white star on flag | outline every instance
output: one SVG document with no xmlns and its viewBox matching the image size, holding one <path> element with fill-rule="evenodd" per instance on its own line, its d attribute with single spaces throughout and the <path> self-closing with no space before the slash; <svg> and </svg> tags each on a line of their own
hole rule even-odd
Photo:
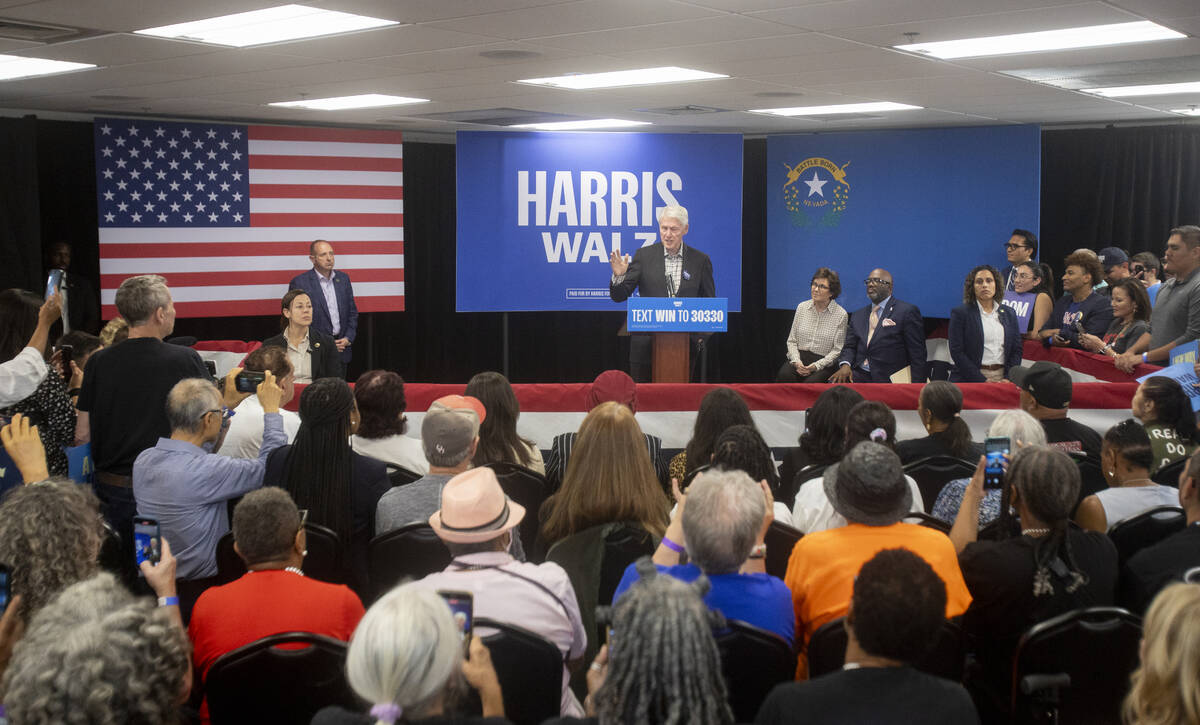
<svg viewBox="0 0 1200 725">
<path fill-rule="evenodd" d="M 809 197 L 815 194 L 823 198 L 823 194 L 822 187 L 829 181 L 825 180 L 819 180 L 817 173 L 814 168 L 813 176 L 811 180 L 804 180 L 804 183 L 809 186 Z"/>
</svg>

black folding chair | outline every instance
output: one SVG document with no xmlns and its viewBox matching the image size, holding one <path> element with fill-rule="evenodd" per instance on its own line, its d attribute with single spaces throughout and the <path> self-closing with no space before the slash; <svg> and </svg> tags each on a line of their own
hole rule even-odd
<svg viewBox="0 0 1200 725">
<path fill-rule="evenodd" d="M 940 531 L 947 534 L 951 531 L 952 525 L 929 514 L 919 511 L 912 511 L 903 519 L 907 523 L 915 523 L 922 526 Z"/>
<path fill-rule="evenodd" d="M 1152 476 L 1152 480 L 1157 483 L 1177 488 L 1180 475 L 1186 468 L 1190 458 L 1184 458 L 1169 465 L 1161 468 Z"/>
<path fill-rule="evenodd" d="M 956 620 L 946 620 L 926 652 L 913 666 L 921 671 L 955 681 L 961 681 L 964 675 L 966 655 L 966 639 L 961 626 Z M 845 652 L 848 639 L 843 618 L 838 618 L 821 626 L 810 639 L 807 650 L 809 679 L 841 669 L 845 662 Z"/>
<path fill-rule="evenodd" d="M 429 574 L 441 571 L 449 565 L 452 558 L 446 546 L 427 523 L 417 522 L 376 536 L 367 545 L 367 567 L 372 599 L 377 598 L 406 579 L 419 579 Z"/>
<path fill-rule="evenodd" d="M 331 583 L 344 583 L 345 577 L 342 567 L 343 557 L 341 541 L 331 529 L 311 522 L 305 523 L 307 553 L 303 563 L 303 571 L 308 577 Z M 227 584 L 241 577 L 247 570 L 245 564 L 235 551 L 232 531 L 226 533 L 219 539 L 216 549 L 217 573 L 217 584 Z"/>
<path fill-rule="evenodd" d="M 421 474 L 403 467 L 395 466 L 389 466 L 388 478 L 393 487 L 400 486 L 417 480 L 423 476 Z"/>
<path fill-rule="evenodd" d="M 319 709 L 333 704 L 357 711 L 362 705 L 347 683 L 344 672 L 346 644 L 330 637 L 304 632 L 292 632 L 269 636 L 224 654 L 215 661 L 209 670 L 204 685 L 211 721 L 215 725 L 235 723 L 308 723 Z"/>
<path fill-rule="evenodd" d="M 726 629 L 714 633 L 721 661 L 729 703 L 737 722 L 752 722 L 760 706 L 775 685 L 792 680 L 795 676 L 796 656 L 787 642 L 773 633 L 741 621 L 729 620 Z"/>
<path fill-rule="evenodd" d="M 1122 564 L 1143 548 L 1151 546 L 1176 533 L 1185 529 L 1187 524 L 1186 515 L 1183 509 L 1175 506 L 1160 506 L 1148 510 L 1138 515 L 1125 520 L 1110 529 L 1108 535 L 1118 550 L 1119 560 Z"/>
<path fill-rule="evenodd" d="M 227 584 L 241 577 L 247 570 L 243 561 L 234 549 L 234 539 L 231 531 L 225 533 L 219 540 L 216 547 L 217 581 L 219 585 Z"/>
<path fill-rule="evenodd" d="M 765 567 L 768 574 L 783 579 L 786 573 L 789 558 L 796 543 L 803 537 L 803 533 L 796 528 L 773 520 L 764 538 L 767 549 L 765 563 Z"/>
<path fill-rule="evenodd" d="M 511 499 L 525 508 L 526 514 L 518 528 L 523 548 L 526 552 L 534 551 L 537 538 L 539 522 L 538 512 L 547 495 L 548 486 L 543 475 L 517 464 L 496 462 L 488 465 L 495 473 L 503 490 Z"/>
<path fill-rule="evenodd" d="M 477 616 L 473 624 L 475 630 L 490 629 L 497 631 L 481 637 L 489 650 L 492 662 L 500 682 L 507 719 L 518 725 L 537 725 L 548 719 L 558 716 L 561 710 L 563 655 L 557 646 L 539 635 L 514 625 Z"/>
<path fill-rule="evenodd" d="M 1073 457 L 1078 467 L 1081 477 L 1081 485 L 1078 499 L 1075 504 L 1076 509 L 1079 503 L 1085 498 L 1108 488 L 1098 461 L 1089 457 Z M 1072 512 L 1073 518 L 1075 508 Z"/>
<path fill-rule="evenodd" d="M 943 487 L 952 480 L 971 477 L 974 473 L 976 464 L 952 456 L 940 454 L 919 459 L 904 466 L 904 472 L 916 482 L 923 501 L 923 511 L 930 512 Z"/>
</svg>

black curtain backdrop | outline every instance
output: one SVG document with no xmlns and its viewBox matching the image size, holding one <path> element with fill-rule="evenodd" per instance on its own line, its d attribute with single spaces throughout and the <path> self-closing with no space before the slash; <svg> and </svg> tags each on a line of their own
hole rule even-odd
<svg viewBox="0 0 1200 725">
<path fill-rule="evenodd" d="M 1133 252 L 1149 249 L 1160 254 L 1170 227 L 1200 221 L 1200 125 L 1046 131 L 1042 136 L 1042 257 L 1061 275 L 1061 258 L 1077 247 L 1121 246 Z M 399 371 L 408 381 L 462 383 L 481 370 L 504 370 L 505 314 L 455 312 L 455 146 L 447 144 L 405 143 L 405 259 L 406 311 L 361 315 L 350 378 L 373 366 Z M 0 206 L 0 248 L 5 254 L 4 285 L 39 289 L 43 246 L 62 239 L 75 243 L 75 272 L 98 276 L 92 124 L 28 119 L 0 119 L 0 161 L 6 162 Z M 782 362 L 792 311 L 766 309 L 766 141 L 745 140 L 743 177 L 742 312 L 730 314 L 729 332 L 718 336 L 710 357 L 709 380 L 721 382 L 766 382 Z M 624 314 L 616 304 L 612 312 L 508 313 L 508 375 L 515 382 L 586 382 L 605 369 L 627 367 L 628 341 L 617 336 Z M 175 333 L 206 339 L 264 339 L 280 329 L 276 317 L 178 319 Z M 961 276 L 958 270 L 935 271 L 929 279 L 947 279 L 957 287 Z M 1006 230 L 980 230 L 1001 244 L 1009 236 Z M 934 248 L 913 251 L 937 259 Z M 597 275 L 607 277 L 608 269 L 597 264 Z M 1029 220 L 1013 220 L 1014 228 Z"/>
</svg>

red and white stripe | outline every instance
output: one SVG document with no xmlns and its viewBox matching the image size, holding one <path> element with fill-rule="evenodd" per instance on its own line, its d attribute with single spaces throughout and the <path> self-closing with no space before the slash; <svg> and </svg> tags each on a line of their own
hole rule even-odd
<svg viewBox="0 0 1200 725">
<path fill-rule="evenodd" d="M 403 156 L 401 132 L 396 131 L 249 125 L 250 226 L 221 228 L 100 228 L 102 306 L 106 320 L 117 314 L 113 302 L 117 286 L 128 276 L 151 273 L 166 276 L 179 317 L 274 315 L 291 278 L 311 268 L 307 250 L 314 239 L 325 239 L 335 247 L 336 269 L 350 275 L 359 312 L 404 310 Z"/>
</svg>

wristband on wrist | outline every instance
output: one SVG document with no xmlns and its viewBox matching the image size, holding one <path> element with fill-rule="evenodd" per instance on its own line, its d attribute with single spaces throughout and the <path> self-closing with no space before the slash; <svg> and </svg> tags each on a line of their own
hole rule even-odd
<svg viewBox="0 0 1200 725">
<path fill-rule="evenodd" d="M 75 397 L 79 395 L 82 389 L 77 387 L 75 388 L 71 388 L 67 390 L 67 395 L 70 397 Z"/>
<path fill-rule="evenodd" d="M 1147 363 L 1148 361 L 1148 353 L 1143 353 L 1141 357 L 1141 360 L 1143 364 Z"/>
<path fill-rule="evenodd" d="M 178 596 L 170 596 L 166 597 L 158 597 L 158 607 L 179 606 L 180 601 Z"/>
<path fill-rule="evenodd" d="M 685 552 L 685 547 L 682 546 L 665 536 L 661 540 L 662 545 L 675 552 L 681 554 Z"/>
</svg>

